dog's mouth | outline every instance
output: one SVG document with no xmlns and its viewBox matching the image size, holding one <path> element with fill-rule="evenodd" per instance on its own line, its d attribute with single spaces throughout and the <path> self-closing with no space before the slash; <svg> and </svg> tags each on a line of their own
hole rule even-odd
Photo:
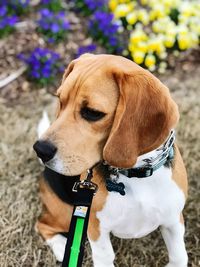
<svg viewBox="0 0 200 267">
<path fill-rule="evenodd" d="M 46 170 L 46 168 L 51 170 L 51 171 L 64 176 L 67 177 L 76 177 L 76 176 L 80 177 L 81 174 L 75 174 L 75 175 L 71 173 L 69 169 L 63 168 L 62 162 L 60 160 L 56 159 L 53 159 L 47 162 L 43 163 L 45 167 Z"/>
<path fill-rule="evenodd" d="M 80 167 L 79 163 L 76 163 L 79 165 L 77 168 L 76 164 L 74 164 L 72 170 L 71 167 L 73 166 L 69 166 L 63 162 L 57 154 L 52 158 L 52 159 L 46 162 L 43 162 L 43 165 L 49 169 L 50 169 L 55 172 L 63 175 L 69 177 L 79 176 L 84 173 L 85 173 L 89 170 L 93 170 L 93 169 L 102 165 L 102 160 L 96 162 L 87 168 L 87 164 L 81 168 Z"/>
<path fill-rule="evenodd" d="M 43 161 L 43 165 L 49 169 L 50 169 L 56 173 L 66 176 L 72 177 L 75 176 L 80 175 L 79 171 L 78 173 L 73 173 L 70 169 L 70 168 L 66 166 L 63 162 L 58 156 L 57 153 L 53 158 L 48 161 L 44 162 Z"/>
</svg>

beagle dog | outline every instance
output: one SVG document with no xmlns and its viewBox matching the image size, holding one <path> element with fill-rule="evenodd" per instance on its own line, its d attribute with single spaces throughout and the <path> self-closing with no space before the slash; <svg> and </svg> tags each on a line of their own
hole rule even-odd
<svg viewBox="0 0 200 267">
<path fill-rule="evenodd" d="M 126 170 L 138 168 L 150 159 L 155 159 L 178 122 L 179 114 L 177 106 L 171 97 L 168 88 L 149 72 L 131 61 L 120 56 L 85 54 L 70 63 L 64 74 L 62 83 L 56 94 L 59 100 L 59 106 L 56 119 L 33 146 L 37 154 L 48 168 L 57 172 L 61 177 L 52 181 L 42 178 L 40 182 L 41 199 L 44 205 L 44 211 L 37 223 L 37 229 L 52 249 L 57 259 L 62 262 L 67 239 L 62 233 L 68 232 L 74 204 L 62 197 L 60 191 L 65 190 L 70 193 L 65 186 L 65 182 L 72 182 L 77 175 L 82 181 L 87 170 L 99 163 L 94 169 L 94 176 L 92 181 L 98 185 L 98 190 L 93 199 L 89 221 L 88 236 L 91 247 L 94 267 L 113 267 L 115 256 L 110 239 L 110 233 L 121 238 L 137 238 L 145 236 L 159 227 L 167 248 L 169 259 L 168 267 L 186 267 L 188 260 L 184 242 L 184 224 L 182 212 L 187 195 L 187 174 L 177 145 L 173 144 L 174 155 L 170 162 L 163 163 L 146 178 L 139 178 L 133 173 L 131 177 L 126 174 Z M 119 182 L 124 185 L 125 195 L 114 190 L 108 191 L 106 183 L 107 178 L 114 183 Z M 125 170 L 117 173 L 117 181 L 112 181 L 113 177 L 109 171 L 109 167 L 116 170 Z"/>
</svg>

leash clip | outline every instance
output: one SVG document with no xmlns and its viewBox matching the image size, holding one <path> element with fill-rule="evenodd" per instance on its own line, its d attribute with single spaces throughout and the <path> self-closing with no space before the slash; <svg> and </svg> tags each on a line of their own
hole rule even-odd
<svg viewBox="0 0 200 267">
<path fill-rule="evenodd" d="M 95 195 L 98 189 L 98 185 L 92 182 L 91 180 L 93 176 L 92 170 L 90 169 L 88 169 L 87 172 L 85 179 L 81 181 L 75 182 L 75 183 L 72 189 L 73 192 L 77 192 L 78 190 L 78 188 L 84 188 L 89 189 L 94 191 L 93 194 Z"/>
</svg>

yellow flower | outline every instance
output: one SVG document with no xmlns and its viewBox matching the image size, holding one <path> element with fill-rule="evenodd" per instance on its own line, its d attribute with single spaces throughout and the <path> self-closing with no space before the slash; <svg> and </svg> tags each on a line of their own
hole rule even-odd
<svg viewBox="0 0 200 267">
<path fill-rule="evenodd" d="M 159 43 L 158 38 L 154 37 L 154 38 L 149 40 L 148 45 L 148 50 L 152 51 L 153 52 L 157 50 L 159 45 Z"/>
<path fill-rule="evenodd" d="M 118 0 L 119 2 L 119 3 L 123 4 L 124 3 L 128 3 L 132 1 L 133 0 Z"/>
<path fill-rule="evenodd" d="M 177 32 L 183 35 L 187 35 L 189 31 L 188 27 L 187 26 L 183 24 L 179 24 L 179 26 L 177 28 Z"/>
<path fill-rule="evenodd" d="M 179 10 L 181 14 L 185 17 L 189 17 L 191 16 L 195 13 L 195 9 L 193 4 L 188 1 L 183 1 L 181 5 L 180 6 Z"/>
<path fill-rule="evenodd" d="M 163 0 L 163 5 L 168 8 L 174 8 L 178 7 L 181 3 L 182 0 Z"/>
<path fill-rule="evenodd" d="M 147 52 L 148 46 L 147 42 L 142 41 L 138 43 L 138 46 L 137 46 L 139 50 L 145 53 Z"/>
<path fill-rule="evenodd" d="M 179 48 L 182 50 L 184 50 L 190 47 L 190 41 L 187 35 L 183 34 L 178 34 L 178 37 L 177 37 Z"/>
<path fill-rule="evenodd" d="M 149 1 L 147 0 L 142 0 L 140 1 L 142 5 L 147 5 Z"/>
<path fill-rule="evenodd" d="M 109 7 L 112 12 L 114 12 L 114 11 L 116 8 L 118 4 L 118 0 L 110 0 L 109 3 Z"/>
<path fill-rule="evenodd" d="M 198 46 L 199 40 L 198 34 L 197 34 L 194 32 L 190 32 L 191 39 L 192 47 L 195 47 L 197 44 Z"/>
<path fill-rule="evenodd" d="M 153 22 L 152 27 L 153 31 L 156 33 L 162 32 L 163 30 L 162 24 L 158 22 L 160 21 L 157 20 Z"/>
<path fill-rule="evenodd" d="M 158 4 L 150 11 L 149 16 L 150 20 L 153 21 L 159 18 L 162 18 L 166 16 L 169 12 L 169 11 L 165 9 L 163 5 L 159 4 Z"/>
<path fill-rule="evenodd" d="M 136 51 L 133 53 L 132 54 L 133 59 L 135 63 L 140 64 L 142 64 L 144 61 L 145 53 L 141 51 L 137 50 L 139 51 Z"/>
<path fill-rule="evenodd" d="M 164 53 L 165 53 L 166 50 L 164 45 L 163 42 L 159 42 L 158 46 L 156 50 L 156 54 L 159 56 L 160 56 Z"/>
<path fill-rule="evenodd" d="M 187 24 L 189 19 L 188 17 L 183 15 L 184 14 L 179 14 L 178 19 L 180 24 Z"/>
<path fill-rule="evenodd" d="M 135 8 L 137 4 L 135 3 L 137 2 L 133 2 L 133 1 L 129 3 L 128 2 L 128 6 L 131 12 L 134 8 Z"/>
<path fill-rule="evenodd" d="M 148 54 L 145 59 L 145 66 L 149 67 L 147 68 L 150 69 L 152 71 L 155 69 L 156 59 L 154 55 L 152 54 Z"/>
<path fill-rule="evenodd" d="M 173 48 L 177 40 L 179 50 L 184 50 L 195 47 L 200 44 L 200 4 L 199 0 L 195 0 L 191 1 L 187 0 L 142 0 L 138 1 L 128 0 L 109 0 L 109 8 L 114 14 L 116 18 L 121 18 L 125 17 L 128 24 L 127 27 L 127 31 L 131 32 L 129 41 L 128 50 L 129 51 L 124 51 L 124 55 L 128 52 L 132 55 L 134 61 L 139 64 L 144 63 L 150 71 L 154 70 L 156 65 L 156 59 L 159 58 L 159 60 L 165 61 L 167 56 L 168 48 Z M 179 12 L 178 19 L 178 24 L 175 23 L 170 16 L 170 13 L 174 8 Z M 158 65 L 158 71 L 164 72 L 166 68 L 165 64 L 163 63 Z M 150 20 L 152 23 L 149 25 Z M 147 27 L 143 26 L 150 25 Z"/>
<path fill-rule="evenodd" d="M 118 18 L 124 17 L 132 10 L 132 6 L 128 4 L 121 4 L 117 6 L 114 12 L 115 17 Z"/>
<path fill-rule="evenodd" d="M 133 12 L 129 13 L 126 17 L 126 21 L 127 19 L 128 24 L 133 25 L 137 22 L 137 16 L 136 12 Z"/>
<path fill-rule="evenodd" d="M 131 33 L 130 38 L 130 42 L 133 43 L 137 43 L 141 41 L 146 41 L 148 38 L 146 34 L 143 30 L 138 28 L 139 29 L 137 29 Z"/>
<path fill-rule="evenodd" d="M 137 46 L 131 43 L 130 42 L 128 47 L 130 52 L 134 52 L 134 51 Z"/>
<path fill-rule="evenodd" d="M 193 32 L 200 36 L 200 16 L 198 17 L 194 17 L 190 18 L 189 22 L 189 26 L 192 32 Z"/>
<path fill-rule="evenodd" d="M 164 45 L 168 48 L 172 48 L 174 46 L 176 38 L 175 37 L 177 36 L 169 34 L 167 36 L 166 34 L 164 41 Z"/>
<path fill-rule="evenodd" d="M 152 27 L 153 31 L 157 33 L 165 33 L 169 31 L 169 32 L 176 27 L 176 24 L 168 17 L 163 17 L 165 18 L 161 18 L 153 22 Z"/>
<path fill-rule="evenodd" d="M 157 18 L 157 12 L 155 10 L 151 10 L 149 16 L 150 14 L 150 20 L 153 21 Z"/>
<path fill-rule="evenodd" d="M 145 25 L 147 25 L 149 22 L 149 16 L 146 10 L 144 9 L 142 9 L 138 11 L 138 20 L 140 21 Z"/>
</svg>

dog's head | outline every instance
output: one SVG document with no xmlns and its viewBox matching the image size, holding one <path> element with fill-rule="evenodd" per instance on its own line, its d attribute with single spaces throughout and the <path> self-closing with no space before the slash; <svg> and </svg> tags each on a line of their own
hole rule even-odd
<svg viewBox="0 0 200 267">
<path fill-rule="evenodd" d="M 168 136 L 171 129 L 175 127 L 179 117 L 177 106 L 170 96 L 169 91 L 161 82 L 150 73 L 129 60 L 122 57 L 109 55 L 94 55 L 86 54 L 71 62 L 65 72 L 61 86 L 57 91 L 59 102 L 59 106 L 57 118 L 41 138 L 40 144 L 49 154 L 44 160 L 49 167 L 66 175 L 76 175 L 95 165 L 99 161 L 104 160 L 113 166 L 125 168 L 132 167 L 135 163 L 139 155 L 146 153 L 156 148 L 164 142 Z"/>
</svg>

